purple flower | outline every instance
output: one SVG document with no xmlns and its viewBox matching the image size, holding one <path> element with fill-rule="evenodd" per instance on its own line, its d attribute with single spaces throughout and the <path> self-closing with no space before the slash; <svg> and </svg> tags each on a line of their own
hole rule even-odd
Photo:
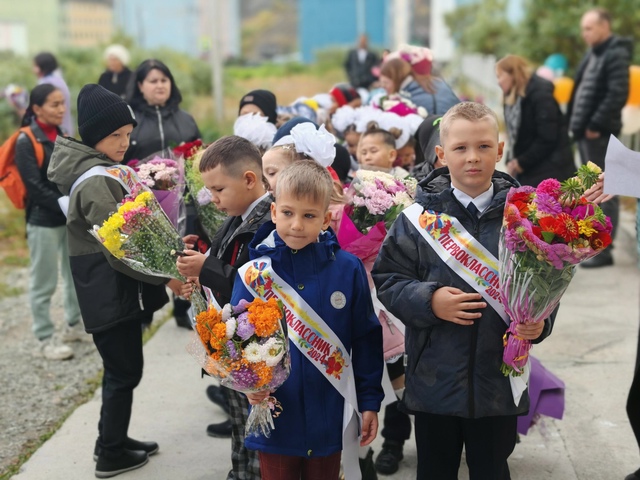
<svg viewBox="0 0 640 480">
<path fill-rule="evenodd" d="M 289 370 L 283 366 L 283 360 L 281 363 L 275 367 L 273 371 L 272 379 L 269 384 L 275 388 L 276 388 L 282 385 L 289 375 Z"/>
<path fill-rule="evenodd" d="M 572 210 L 570 214 L 573 217 L 579 220 L 584 219 L 595 214 L 595 208 L 593 204 L 589 204 L 585 205 L 579 205 Z"/>
<path fill-rule="evenodd" d="M 259 379 L 258 375 L 250 369 L 244 366 L 239 369 L 233 373 L 233 383 L 232 381 L 234 387 L 243 390 L 253 388 Z"/>
<path fill-rule="evenodd" d="M 197 196 L 197 201 L 199 205 L 206 205 L 212 202 L 212 197 L 210 192 L 206 187 L 202 187 L 197 193 L 196 198 Z"/>
<path fill-rule="evenodd" d="M 255 329 L 253 325 L 249 321 L 249 315 L 247 311 L 238 317 L 238 325 L 236 330 L 236 334 L 243 340 L 247 340 L 253 335 L 255 334 Z"/>
<path fill-rule="evenodd" d="M 228 351 L 229 357 L 233 360 L 238 360 L 241 356 L 239 352 L 237 350 L 235 345 L 233 341 L 230 340 L 226 342 L 226 346 Z"/>
<path fill-rule="evenodd" d="M 536 198 L 537 210 L 542 213 L 550 215 L 559 215 L 562 211 L 562 207 L 555 197 L 547 193 L 538 193 Z"/>
<path fill-rule="evenodd" d="M 521 225 L 518 223 L 513 225 L 513 228 L 506 229 L 504 234 L 505 244 L 508 250 L 514 252 L 523 252 L 527 250 L 526 244 L 519 234 L 516 230 L 517 227 Z"/>
<path fill-rule="evenodd" d="M 241 299 L 236 306 L 232 307 L 232 311 L 234 315 L 237 315 L 242 313 L 246 311 L 248 306 L 250 302 L 244 299 Z"/>
</svg>

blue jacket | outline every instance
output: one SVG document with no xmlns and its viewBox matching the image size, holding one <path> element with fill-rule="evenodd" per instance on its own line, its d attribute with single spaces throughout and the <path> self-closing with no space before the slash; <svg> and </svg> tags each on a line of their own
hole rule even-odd
<svg viewBox="0 0 640 480">
<path fill-rule="evenodd" d="M 372 275 L 380 301 L 406 325 L 405 343 L 407 356 L 406 385 L 403 401 L 404 410 L 470 418 L 525 414 L 529 408 L 528 390 L 523 396 L 518 406 L 514 405 L 509 379 L 500 372 L 503 349 L 502 339 L 507 327 L 501 317 L 489 306 L 481 310 L 483 316 L 471 326 L 463 326 L 439 319 L 434 315 L 431 305 L 432 295 L 439 287 L 450 286 L 472 294 L 474 290 L 444 263 L 405 216 L 400 215 L 388 233 L 372 270 Z M 421 182 L 416 201 L 423 207 L 456 217 L 467 231 L 471 234 L 497 258 L 499 234 L 502 222 L 505 201 L 509 188 L 518 185 L 512 178 L 502 172 L 495 172 L 493 178 L 494 198 L 480 218 L 475 217 L 453 196 L 448 169 L 444 167 L 433 171 L 431 175 Z M 550 334 L 555 313 L 545 321 L 545 328 L 537 343 Z"/>
<path fill-rule="evenodd" d="M 415 105 L 424 107 L 427 111 L 429 115 L 443 115 L 453 106 L 461 102 L 448 84 L 442 79 L 433 76 L 432 81 L 435 93 L 426 92 L 417 81 L 413 80 L 400 89 L 400 94 L 409 98 Z"/>
<path fill-rule="evenodd" d="M 268 222 L 259 229 L 250 245 L 251 260 L 267 255 L 271 259 L 273 269 L 287 284 L 304 287 L 298 290 L 303 299 L 321 316 L 342 341 L 346 349 L 350 350 L 360 411 L 379 411 L 384 394 L 381 385 L 383 369 L 382 332 L 380 324 L 374 313 L 364 267 L 358 258 L 340 249 L 334 233 L 330 231 L 320 235 L 318 242 L 294 252 L 277 236 L 274 223 Z M 342 450 L 342 423 L 344 399 L 314 366 L 304 358 L 294 343 L 290 341 L 291 375 L 274 394 L 284 407 L 281 415 L 274 420 L 275 428 L 270 437 L 248 437 L 245 441 L 247 448 L 271 453 L 307 457 L 326 456 Z M 253 298 L 238 276 L 234 286 L 231 304 L 235 305 L 242 299 L 249 300 Z M 334 292 L 342 292 L 348 301 L 346 307 L 335 309 L 330 299 Z"/>
</svg>

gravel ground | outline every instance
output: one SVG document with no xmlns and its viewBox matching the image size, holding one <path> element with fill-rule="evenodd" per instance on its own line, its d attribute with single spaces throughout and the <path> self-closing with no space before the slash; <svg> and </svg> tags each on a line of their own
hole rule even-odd
<svg viewBox="0 0 640 480">
<path fill-rule="evenodd" d="M 69 344 L 74 350 L 74 358 L 63 361 L 50 361 L 34 355 L 38 343 L 31 331 L 31 316 L 28 301 L 28 268 L 23 268 L 0 269 L 0 277 L 7 284 L 22 291 L 20 295 L 0 298 L 0 477 L 19 459 L 20 455 L 40 440 L 41 436 L 48 433 L 94 390 L 102 368 L 101 360 L 89 335 L 82 341 Z M 52 301 L 52 318 L 57 327 L 61 328 L 64 321 L 61 294 L 61 281 Z"/>
</svg>

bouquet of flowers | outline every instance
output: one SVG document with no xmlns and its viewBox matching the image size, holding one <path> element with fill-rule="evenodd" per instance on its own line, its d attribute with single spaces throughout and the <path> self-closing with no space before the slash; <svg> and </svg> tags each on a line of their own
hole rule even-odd
<svg viewBox="0 0 640 480">
<path fill-rule="evenodd" d="M 394 94 L 390 95 L 385 95 L 377 99 L 376 103 L 373 105 L 383 111 L 393 113 L 402 117 L 413 114 L 418 115 L 423 119 L 427 117 L 428 113 L 424 107 L 415 105 L 411 100 L 406 97 L 399 94 Z"/>
<path fill-rule="evenodd" d="M 185 222 L 184 205 L 182 200 L 184 188 L 184 165 L 182 159 L 175 159 L 171 150 L 164 150 L 141 160 L 133 160 L 128 163 L 136 172 L 141 182 L 151 190 L 172 223 L 179 231 Z"/>
<path fill-rule="evenodd" d="M 136 271 L 150 275 L 169 277 L 185 281 L 178 271 L 176 265 L 176 257 L 184 250 L 184 243 L 151 191 L 140 185 L 139 190 L 125 197 L 118 207 L 117 211 L 104 221 L 102 226 L 95 225 L 90 232 L 114 256 Z"/>
<path fill-rule="evenodd" d="M 223 212 L 219 211 L 213 202 L 211 194 L 204 184 L 199 171 L 199 165 L 201 157 L 204 152 L 201 141 L 199 145 L 194 142 L 191 146 L 184 150 L 184 155 L 185 177 L 188 194 L 192 197 L 201 225 L 211 240 L 227 216 Z"/>
<path fill-rule="evenodd" d="M 198 345 L 192 344 L 189 349 L 200 365 L 208 374 L 218 379 L 223 386 L 244 393 L 274 390 L 281 386 L 290 374 L 290 362 L 287 329 L 282 305 L 273 298 L 267 301 L 257 298 L 250 302 L 242 300 L 235 307 L 228 304 L 221 309 L 217 308 L 209 293 L 205 291 L 210 301 L 207 309 L 197 314 L 194 328 L 199 339 Z M 274 428 L 273 418 L 277 418 L 283 408 L 273 396 L 269 396 L 259 404 L 253 406 L 245 428 L 246 435 L 264 435 L 268 437 Z"/>
<path fill-rule="evenodd" d="M 561 184 L 556 179 L 548 179 L 541 182 L 537 188 L 527 186 L 511 189 L 507 197 L 499 245 L 500 294 L 505 311 L 512 321 L 504 337 L 504 348 L 502 371 L 505 375 L 520 376 L 527 363 L 531 342 L 518 337 L 515 326 L 519 323 L 544 321 L 555 309 L 573 277 L 577 264 L 598 254 L 611 243 L 611 223 L 598 206 L 586 200 L 583 193 L 595 183 L 602 170 L 591 162 L 578 169 L 577 176 L 569 179 Z"/>
</svg>

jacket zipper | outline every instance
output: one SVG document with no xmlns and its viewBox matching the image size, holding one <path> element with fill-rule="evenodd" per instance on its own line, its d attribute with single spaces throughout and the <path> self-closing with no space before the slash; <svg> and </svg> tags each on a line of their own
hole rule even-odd
<svg viewBox="0 0 640 480">
<path fill-rule="evenodd" d="M 138 297 L 139 305 L 141 310 L 144 311 L 143 294 L 142 290 L 143 288 L 142 282 L 138 282 Z"/>
<path fill-rule="evenodd" d="M 156 105 L 156 111 L 158 118 L 159 131 L 161 140 L 161 150 L 164 150 L 165 146 L 165 139 L 163 126 L 162 117 L 159 106 Z"/>
</svg>

